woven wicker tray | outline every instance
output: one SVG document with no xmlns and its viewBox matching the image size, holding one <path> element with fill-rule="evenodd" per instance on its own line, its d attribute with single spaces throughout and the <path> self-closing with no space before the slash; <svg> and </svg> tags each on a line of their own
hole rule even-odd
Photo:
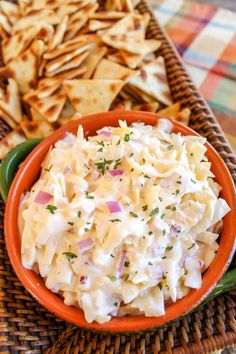
<svg viewBox="0 0 236 354">
<path fill-rule="evenodd" d="M 89 331 L 84 331 L 57 318 L 42 307 L 29 295 L 18 280 L 12 268 L 5 248 L 3 227 L 4 205 L 0 200 L 0 328 L 0 353 L 23 353 L 27 354 L 46 353 L 160 353 L 209 353 L 216 350 L 236 345 L 236 292 L 230 292 L 213 300 L 196 312 L 163 329 L 156 330 L 150 333 L 122 336 L 96 334 Z M 156 38 L 162 41 L 162 46 L 158 53 L 165 58 L 167 72 L 173 98 L 176 101 L 180 101 L 183 106 L 189 107 L 192 111 L 190 126 L 202 135 L 206 137 L 219 153 L 227 165 L 236 185 L 236 159 L 222 132 L 215 118 L 204 100 L 199 93 L 186 72 L 176 51 L 151 13 L 152 17 L 148 31 L 148 38 Z M 6 124 L 0 121 L 0 138 L 4 136 L 9 130 Z M 150 11 L 145 1 L 141 1 L 138 10 L 142 13 Z"/>
</svg>

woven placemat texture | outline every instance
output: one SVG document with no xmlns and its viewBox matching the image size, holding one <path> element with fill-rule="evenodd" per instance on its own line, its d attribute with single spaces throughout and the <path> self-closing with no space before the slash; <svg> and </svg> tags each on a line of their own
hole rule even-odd
<svg viewBox="0 0 236 354">
<path fill-rule="evenodd" d="M 164 328 L 147 333 L 128 335 L 110 335 L 94 333 L 80 329 L 57 318 L 42 307 L 28 294 L 15 275 L 10 263 L 5 247 L 3 226 L 4 204 L 0 202 L 0 314 L 0 353 L 21 353 L 28 354 L 45 353 L 49 354 L 56 353 L 180 353 L 209 353 L 222 348 L 231 347 L 236 344 L 236 293 L 232 292 L 218 297 L 196 312 L 177 322 Z M 159 38 L 163 43 L 159 54 L 165 57 L 169 82 L 174 100 L 180 101 L 183 106 L 187 106 L 192 110 L 191 127 L 207 138 L 219 153 L 227 165 L 236 185 L 236 160 L 216 120 L 208 108 L 204 100 L 199 94 L 186 72 L 177 54 L 165 35 L 152 17 L 148 32 L 148 38 Z M 0 123 L 0 139 L 9 129 L 5 124 Z M 138 7 L 141 12 L 150 11 L 143 0 Z"/>
</svg>

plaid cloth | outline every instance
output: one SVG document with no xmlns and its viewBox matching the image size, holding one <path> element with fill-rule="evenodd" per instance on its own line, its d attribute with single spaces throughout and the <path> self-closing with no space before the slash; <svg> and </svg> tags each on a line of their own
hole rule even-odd
<svg viewBox="0 0 236 354">
<path fill-rule="evenodd" d="M 176 47 L 182 57 L 188 71 L 199 88 L 201 92 L 208 102 L 224 131 L 235 152 L 236 152 L 236 13 L 228 10 L 189 0 L 152 0 L 150 4 L 160 24 L 165 28 Z"/>
</svg>

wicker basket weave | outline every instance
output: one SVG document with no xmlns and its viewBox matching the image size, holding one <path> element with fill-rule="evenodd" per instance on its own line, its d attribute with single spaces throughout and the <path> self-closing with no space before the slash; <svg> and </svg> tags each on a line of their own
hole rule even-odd
<svg viewBox="0 0 236 354">
<path fill-rule="evenodd" d="M 25 353 L 29 354 L 44 353 L 153 353 L 209 353 L 215 350 L 236 345 L 236 292 L 232 292 L 219 296 L 196 312 L 173 324 L 150 333 L 127 335 L 114 335 L 98 334 L 80 329 L 57 318 L 42 307 L 28 294 L 16 277 L 12 268 L 5 248 L 3 226 L 4 205 L 0 201 L 0 309 L 1 313 L 0 332 L 0 353 Z M 148 38 L 156 38 L 162 41 L 162 45 L 158 53 L 165 58 L 167 72 L 173 98 L 176 101 L 180 101 L 183 106 L 189 107 L 192 111 L 190 126 L 202 135 L 206 137 L 219 153 L 227 165 L 236 185 L 236 159 L 222 132 L 215 118 L 204 100 L 199 93 L 186 72 L 177 53 L 168 40 L 166 35 L 152 16 L 148 32 Z M 141 13 L 150 12 L 146 2 L 142 0 L 138 8 Z M 0 126 L 0 138 L 4 136 L 10 129 L 1 121 Z"/>
</svg>

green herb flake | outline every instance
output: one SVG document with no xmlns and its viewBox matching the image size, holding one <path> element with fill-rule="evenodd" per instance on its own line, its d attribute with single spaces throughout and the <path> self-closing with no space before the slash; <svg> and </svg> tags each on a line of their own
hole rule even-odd
<svg viewBox="0 0 236 354">
<path fill-rule="evenodd" d="M 148 207 L 148 205 L 146 205 L 142 207 L 143 211 L 147 211 Z"/>
<path fill-rule="evenodd" d="M 50 213 L 55 214 L 55 212 L 58 208 L 56 206 L 52 205 L 48 204 L 50 205 L 47 205 L 46 209 L 49 210 Z"/>
<path fill-rule="evenodd" d="M 181 191 L 177 189 L 173 194 L 172 192 L 172 194 L 177 196 L 180 192 Z"/>
<path fill-rule="evenodd" d="M 187 249 L 189 250 L 193 248 L 196 244 L 195 243 L 191 243 L 193 244 Z"/>
<path fill-rule="evenodd" d="M 68 224 L 72 226 L 74 225 L 74 222 L 68 221 Z"/>
<path fill-rule="evenodd" d="M 166 214 L 164 212 L 161 216 L 161 220 L 162 219 L 164 218 Z"/>
<path fill-rule="evenodd" d="M 135 154 L 133 153 L 132 153 L 128 156 L 131 157 Z"/>
<path fill-rule="evenodd" d="M 151 177 L 147 175 L 144 175 L 145 178 L 150 179 Z"/>
<path fill-rule="evenodd" d="M 160 282 L 156 285 L 158 286 L 161 291 L 162 289 L 162 283 Z"/>
<path fill-rule="evenodd" d="M 81 211 L 78 211 L 77 216 L 79 219 L 81 216 Z"/>
<path fill-rule="evenodd" d="M 61 254 L 65 255 L 68 260 L 69 261 L 70 261 L 75 258 L 77 258 L 77 255 L 71 252 L 64 252 Z"/>
<path fill-rule="evenodd" d="M 86 198 L 89 199 L 94 199 L 94 196 L 89 195 L 89 193 L 87 190 L 85 193 Z"/>
<path fill-rule="evenodd" d="M 119 219 L 110 219 L 112 220 L 108 220 L 113 223 L 117 222 L 121 222 L 121 220 Z"/>
<path fill-rule="evenodd" d="M 130 134 L 125 134 L 124 139 L 125 142 L 128 142 L 130 139 Z"/>
<path fill-rule="evenodd" d="M 175 206 L 171 208 L 172 211 L 176 211 L 176 207 Z"/>
<path fill-rule="evenodd" d="M 84 228 L 84 231 L 87 232 L 89 231 L 89 228 Z"/>
<path fill-rule="evenodd" d="M 113 282 L 117 280 L 116 276 L 112 275 L 107 275 L 108 278 Z"/>
<path fill-rule="evenodd" d="M 99 152 L 103 152 L 103 148 L 102 147 L 97 151 Z"/>
<path fill-rule="evenodd" d="M 119 159 L 115 161 L 114 168 L 115 169 L 119 166 L 121 165 L 121 159 Z"/>
<path fill-rule="evenodd" d="M 173 149 L 174 145 L 171 144 L 167 146 L 167 150 L 170 151 Z"/>
<path fill-rule="evenodd" d="M 166 259 L 168 257 L 164 256 L 163 255 L 162 259 Z"/>
<path fill-rule="evenodd" d="M 163 276 L 162 279 L 165 280 L 166 280 L 166 276 Z M 168 273 L 167 271 L 166 273 Z"/>
<path fill-rule="evenodd" d="M 139 216 L 137 214 L 131 211 L 130 210 L 130 215 L 133 217 L 137 218 Z"/>
<path fill-rule="evenodd" d="M 153 263 L 149 261 L 148 264 L 148 265 L 152 266 L 153 264 Z"/>
<path fill-rule="evenodd" d="M 154 232 L 150 231 L 149 230 L 148 235 L 152 235 L 153 233 Z"/>
<path fill-rule="evenodd" d="M 124 265 L 125 267 L 129 267 L 130 263 L 129 261 L 125 261 Z"/>
<path fill-rule="evenodd" d="M 179 184 L 183 183 L 180 181 L 175 182 L 178 184 Z"/>
<path fill-rule="evenodd" d="M 167 235 L 166 234 L 166 230 L 164 228 L 162 231 L 163 236 Z"/>
<path fill-rule="evenodd" d="M 121 142 L 121 140 L 119 139 L 116 145 L 117 147 Z"/>
<path fill-rule="evenodd" d="M 161 203 L 163 200 L 163 198 L 159 197 L 158 198 Z"/>
<path fill-rule="evenodd" d="M 168 252 L 172 250 L 173 248 L 173 246 L 167 246 L 165 250 L 166 251 Z"/>
<path fill-rule="evenodd" d="M 104 159 L 103 161 L 100 161 L 94 164 L 97 166 L 97 167 L 102 173 L 104 175 L 106 170 L 108 170 L 108 165 L 109 165 L 114 161 L 112 160 L 108 160 Z"/>
<path fill-rule="evenodd" d="M 105 145 L 103 141 L 96 141 L 98 145 L 103 146 L 101 147 L 105 147 Z"/>
<path fill-rule="evenodd" d="M 53 164 L 51 164 L 49 168 L 47 168 L 43 169 L 47 172 L 50 172 L 53 166 Z"/>
<path fill-rule="evenodd" d="M 154 208 L 148 215 L 149 217 L 153 217 L 154 216 L 158 213 L 159 213 L 159 208 L 157 207 L 158 208 Z"/>
</svg>

